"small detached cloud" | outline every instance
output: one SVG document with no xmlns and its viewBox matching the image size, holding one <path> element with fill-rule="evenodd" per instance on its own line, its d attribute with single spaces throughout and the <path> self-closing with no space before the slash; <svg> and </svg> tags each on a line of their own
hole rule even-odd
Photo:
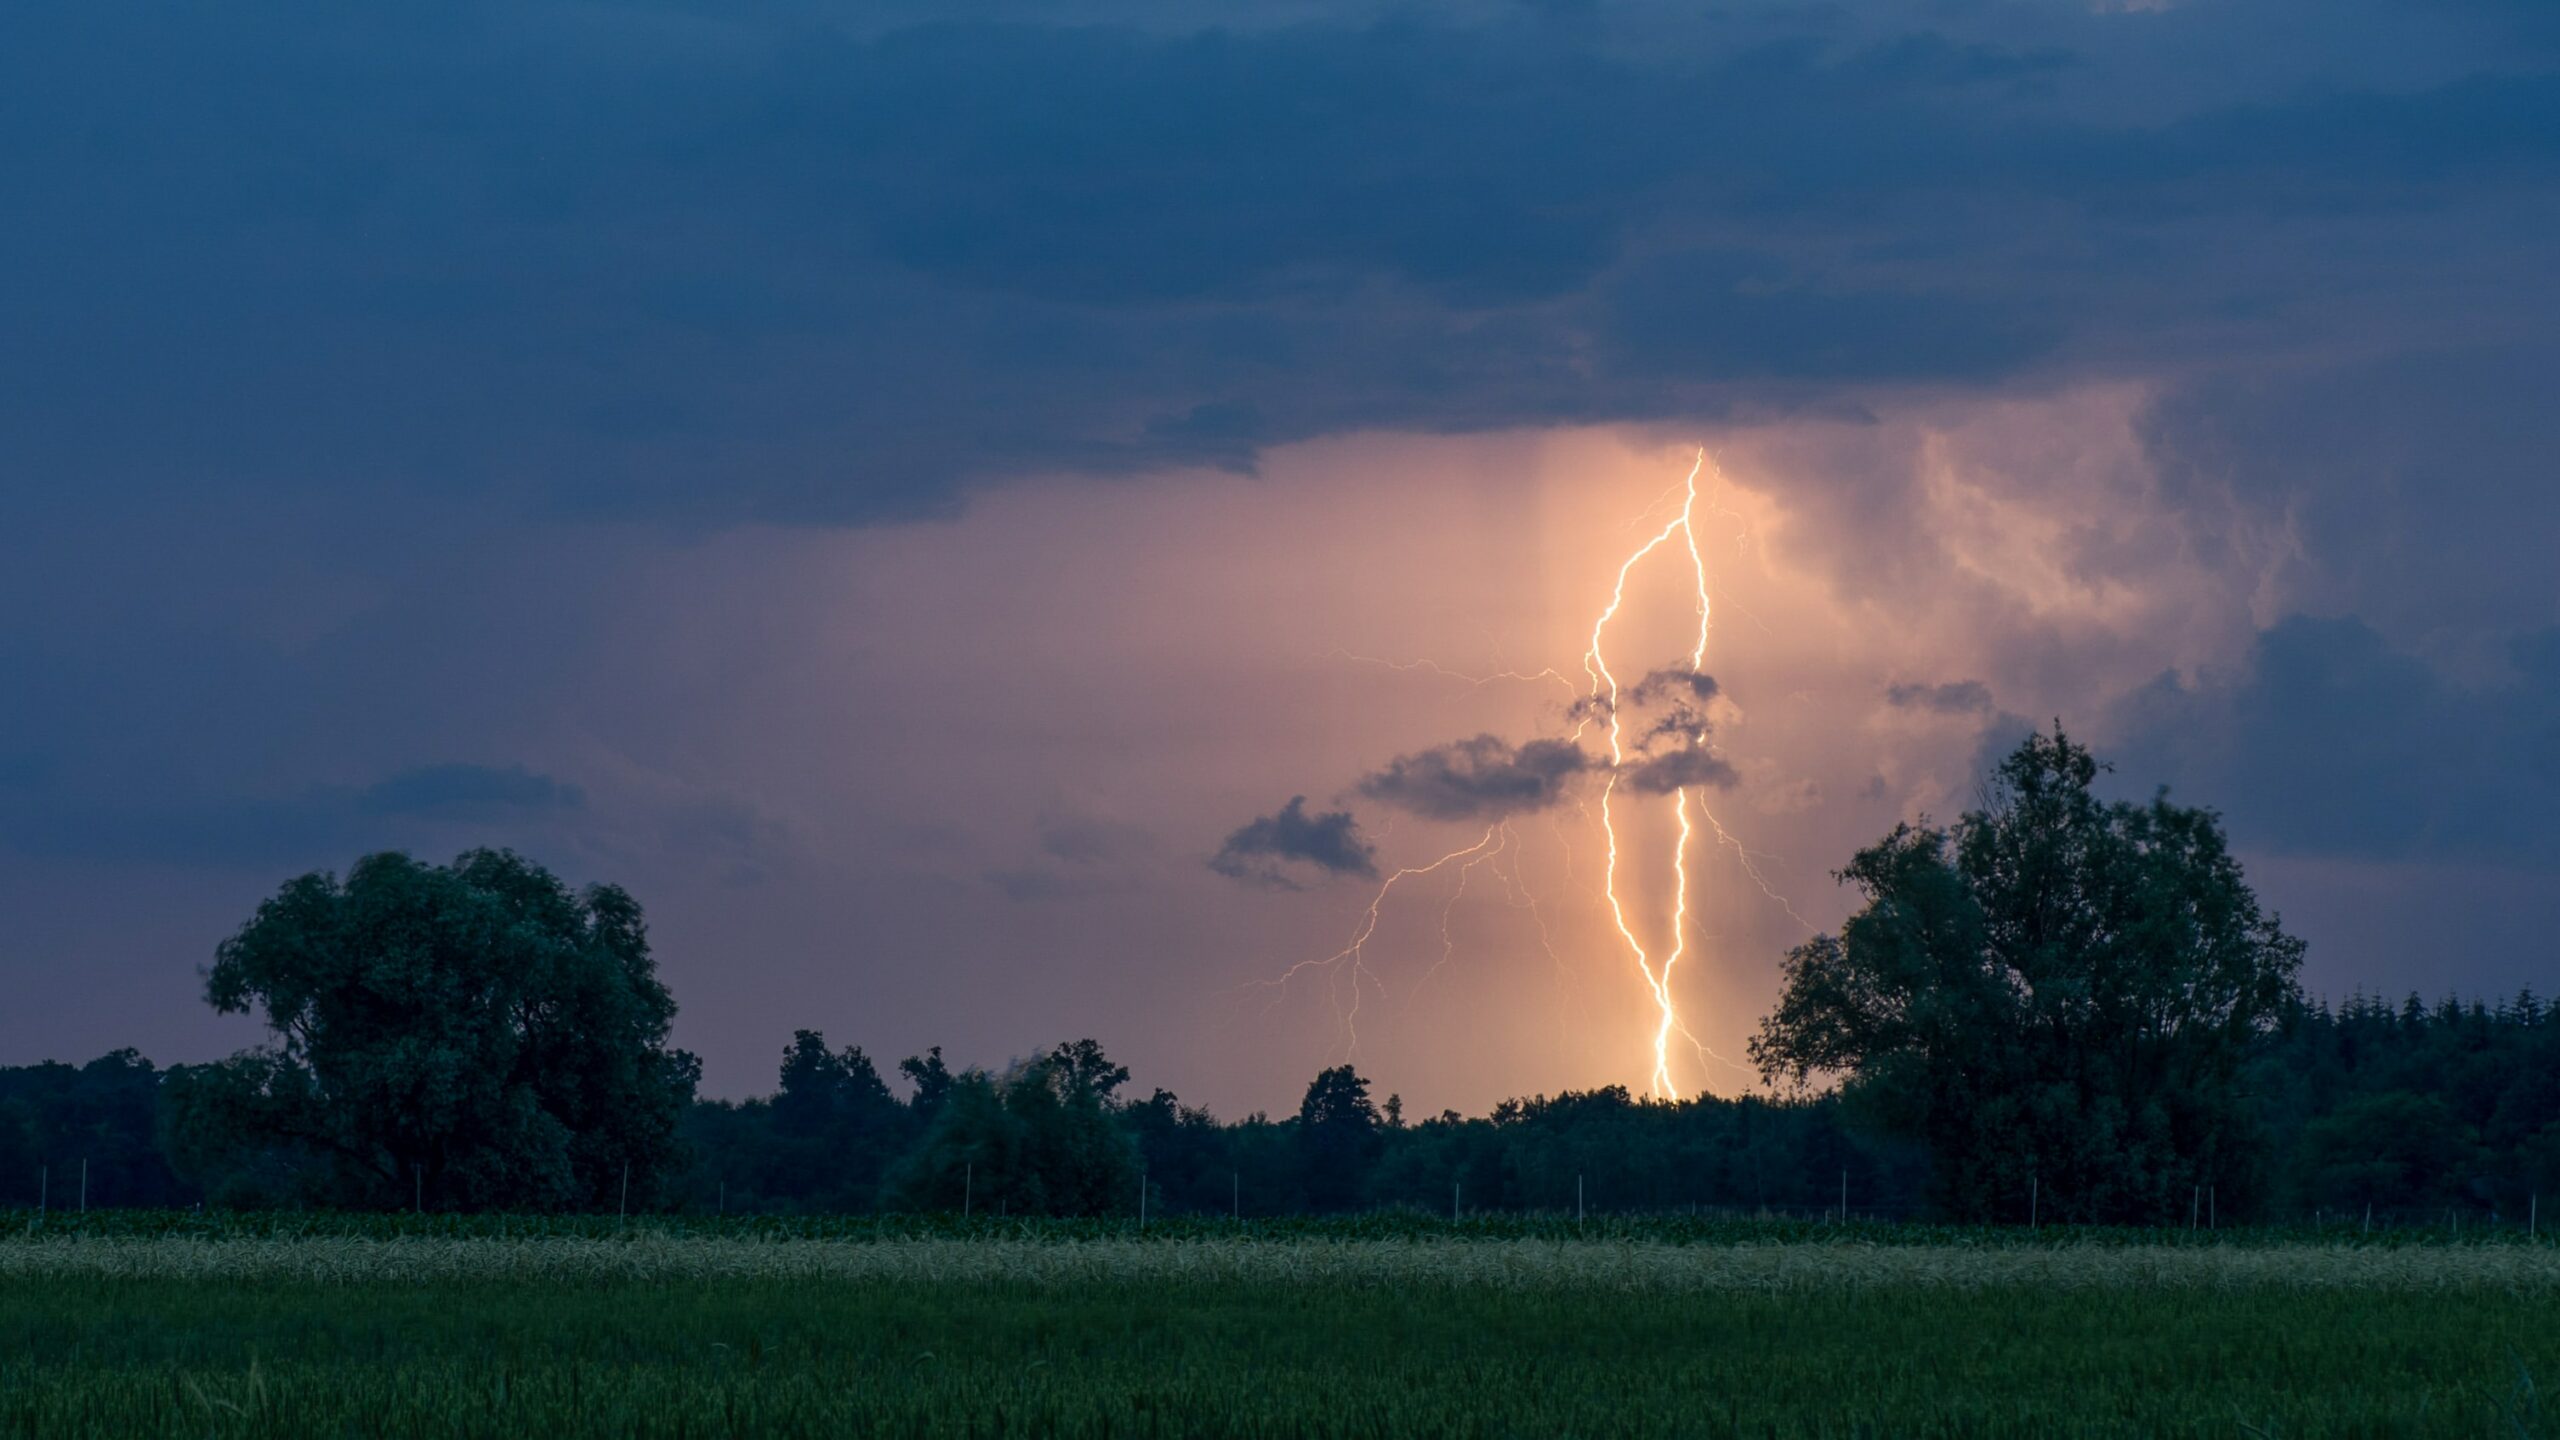
<svg viewBox="0 0 2560 1440">
<path fill-rule="evenodd" d="M 1430 820 L 1494 820 L 1545 810 L 1561 801 L 1571 778 L 1595 767 L 1595 761 L 1569 740 L 1535 739 L 1515 747 L 1489 733 L 1399 756 L 1358 783 L 1361 795 Z"/>
<path fill-rule="evenodd" d="M 1982 714 L 1991 711 L 1994 705 L 1992 693 L 1982 681 L 1970 679 L 1936 684 L 1909 682 L 1890 685 L 1885 692 L 1887 703 L 1894 708 L 1948 715 Z"/>
<path fill-rule="evenodd" d="M 1373 847 L 1359 835 L 1357 824 L 1349 810 L 1307 814 L 1304 796 L 1295 796 L 1278 812 L 1252 820 L 1233 831 L 1207 863 L 1212 870 L 1233 879 L 1285 889 L 1302 888 L 1291 867 L 1303 867 L 1325 876 L 1373 878 L 1378 874 Z"/>
</svg>

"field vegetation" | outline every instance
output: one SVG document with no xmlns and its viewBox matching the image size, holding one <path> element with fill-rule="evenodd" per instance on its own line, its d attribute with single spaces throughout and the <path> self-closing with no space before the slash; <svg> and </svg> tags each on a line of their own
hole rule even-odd
<svg viewBox="0 0 2560 1440">
<path fill-rule="evenodd" d="M 2129 1235 L 2001 1235 L 1928 1227 L 1749 1227 L 1745 1222 L 1627 1221 L 1575 1240 L 1564 1224 L 1426 1228 L 1419 1220 L 1134 1230 L 1059 1222 L 789 1234 L 760 1224 L 615 1228 L 559 1221 L 416 1222 L 313 1216 L 201 1223 L 127 1215 L 109 1223 L 18 1230 L 0 1245 L 0 1433 L 31 1436 L 520 1435 L 2065 1435 L 2546 1434 L 2537 1381 L 2560 1371 L 2560 1247 L 2522 1243 L 2315 1242 L 2277 1231 L 2145 1245 Z"/>
</svg>

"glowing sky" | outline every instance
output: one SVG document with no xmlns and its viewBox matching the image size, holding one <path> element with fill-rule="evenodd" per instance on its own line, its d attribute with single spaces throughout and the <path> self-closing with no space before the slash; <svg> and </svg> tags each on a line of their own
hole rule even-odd
<svg viewBox="0 0 2560 1440">
<path fill-rule="evenodd" d="M 1075 1034 L 1222 1113 L 1286 1106 L 1347 1039 L 1322 983 L 1258 984 L 1345 943 L 1375 884 L 1297 865 L 1292 889 L 1212 869 L 1221 842 L 1256 816 L 1350 812 L 1386 871 L 1472 843 L 1486 826 L 1363 780 L 1451 741 L 1565 736 L 1570 693 L 1551 682 L 1452 678 L 1555 667 L 1573 677 L 1617 567 L 1703 444 L 1720 463 L 1697 526 L 1714 600 L 1712 738 L 1732 781 L 1699 791 L 1781 899 L 1702 843 L 1682 1004 L 1707 1046 L 1738 1057 L 1788 945 L 1842 913 L 1828 871 L 1896 821 L 1970 804 L 1986 752 L 2056 716 L 2118 762 L 2120 783 L 2220 807 L 2263 893 L 2310 942 L 2314 990 L 2548 987 L 2560 925 L 2559 312 L 2560 19 L 2543 3 L 2212 0 L 2160 7 L 1982 4 L 1285 6 L 1242 28 L 1187 6 L 462 5 L 419 13 L 37 5 L 1 58 L 0 171 L 20 220 L 0 237 L 0 968 L 0 1062 L 140 1046 L 158 1060 L 202 1059 L 255 1037 L 202 1013 L 194 969 L 278 880 L 376 848 L 503 844 L 638 893 L 714 1093 L 764 1089 L 788 1031 L 990 1064 Z M 1380 915 L 1356 1058 L 1417 1110 L 1646 1077 L 1652 1007 L 1595 894 L 1590 775 L 1517 809 L 1499 865 L 1409 881 Z M 1631 590 L 1626 674 L 1684 657 L 1693 616 L 1677 569 Z M 1682 1088 L 1746 1080 L 1687 1053 Z"/>
</svg>

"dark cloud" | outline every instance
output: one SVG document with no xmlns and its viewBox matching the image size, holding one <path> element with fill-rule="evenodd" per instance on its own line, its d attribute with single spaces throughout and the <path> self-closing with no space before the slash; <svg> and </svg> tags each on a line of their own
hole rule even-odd
<svg viewBox="0 0 2560 1440">
<path fill-rule="evenodd" d="M 1645 738 L 1700 733 L 1709 727 L 1706 708 L 1721 691 L 1712 675 L 1682 667 L 1668 667 L 1649 672 L 1642 680 L 1621 690 L 1614 706 L 1624 714 L 1646 709 L 1656 712 L 1643 732 Z M 1607 721 L 1614 707 L 1608 696 L 1594 694 L 1575 700 L 1566 710 L 1567 717 L 1576 721 Z"/>
<path fill-rule="evenodd" d="M 2396 649 L 2361 619 L 2295 617 L 2262 632 L 2244 665 L 2231 674 L 2164 675 L 2119 705 L 2116 722 L 2126 736 L 2119 771 L 2132 785 L 2172 782 L 2191 800 L 2226 810 L 2236 843 L 2251 848 L 2304 855 L 2534 865 L 2560 862 L 2560 627 L 2527 632 L 2513 640 L 2506 675 L 2490 683 L 2458 684 L 2413 654 Z"/>
<path fill-rule="evenodd" d="M 1653 670 L 1629 692 L 1637 704 L 1645 704 L 1667 699 L 1701 705 L 1711 702 L 1719 692 L 1718 682 L 1710 675 L 1699 671 L 1676 667 Z"/>
<path fill-rule="evenodd" d="M 49 505 L 129 504 L 137 494 L 332 495 L 389 488 L 557 513 L 866 523 L 949 513 L 972 485 L 1023 472 L 1249 465 L 1260 446 L 1355 427 L 1459 428 L 1819 405 L 1875 383 L 1984 383 L 2049 365 L 2295 356 L 2324 315 L 2440 325 L 2430 274 L 2504 280 L 2516 324 L 2553 302 L 2526 196 L 2560 165 L 2560 82 L 2548 19 L 2523 6 L 2195 5 L 2152 16 L 1891 3 L 1677 16 L 1610 5 L 1423 16 L 1345 2 L 1271 26 L 1142 3 L 1088 5 L 1056 24 L 1012 6 L 831 10 L 778 0 L 724 7 L 461 3 L 424 11 L 39 3 L 0 55 L 14 220 L 0 239 L 0 430 L 20 471 L 56 475 Z"/>
<path fill-rule="evenodd" d="M 2551 535 L 2560 534 L 2560 485 L 2548 484 L 2552 456 L 2560 453 L 2560 344 L 2538 339 L 2493 345 L 2429 346 L 2409 353 L 2237 375 L 2219 371 L 2165 392 L 2144 417 L 2145 442 L 2178 499 L 2229 490 L 2283 516 L 2303 555 L 2294 584 L 2302 609 L 2352 613 L 2393 629 L 2491 632 L 2560 621 L 2547 561 Z"/>
<path fill-rule="evenodd" d="M 1374 848 L 1360 836 L 1355 820 L 1347 810 L 1307 814 L 1304 796 L 1295 796 L 1279 812 L 1254 819 L 1229 834 L 1208 863 L 1211 869 L 1228 877 L 1281 888 L 1300 888 L 1291 867 L 1302 866 L 1327 876 L 1376 877 Z"/>
<path fill-rule="evenodd" d="M 1729 763 L 1702 746 L 1691 746 L 1629 761 L 1619 773 L 1632 788 L 1645 793 L 1662 794 L 1694 787 L 1729 789 L 1739 783 L 1739 775 Z"/>
<path fill-rule="evenodd" d="M 1939 290 L 1853 289 L 1767 261 L 1739 264 L 1726 256 L 1689 254 L 1652 258 L 1613 277 L 1604 327 L 1612 365 L 1629 374 L 1652 378 L 1771 379 L 1849 381 L 1908 379 L 1964 380 L 1994 377 L 2014 371 L 2058 344 L 2065 333 L 2051 314 L 2032 311 L 2020 297 Z"/>
<path fill-rule="evenodd" d="M 1708 708 L 1719 692 L 1718 682 L 1710 675 L 1680 666 L 1652 671 L 1624 697 L 1635 707 L 1647 711 L 1649 717 L 1637 734 L 1636 749 L 1650 757 L 1667 744 L 1682 752 L 1702 747 L 1712 726 Z M 1666 780 L 1662 788 L 1678 788 L 1683 782 Z"/>
<path fill-rule="evenodd" d="M 1571 741 L 1540 739 L 1513 746 L 1491 734 L 1480 735 L 1393 758 L 1384 768 L 1363 778 L 1357 787 L 1363 796 L 1426 818 L 1438 820 L 1493 820 L 1544 810 L 1562 801 L 1570 779 L 1593 767 L 1593 760 Z"/>
<path fill-rule="evenodd" d="M 1993 707 L 1993 698 L 1989 687 L 1978 679 L 1933 684 L 1914 682 L 1895 683 L 1887 687 L 1885 695 L 1888 704 L 1896 708 L 1921 710 L 1939 714 L 1957 715 L 1989 712 Z"/>
</svg>

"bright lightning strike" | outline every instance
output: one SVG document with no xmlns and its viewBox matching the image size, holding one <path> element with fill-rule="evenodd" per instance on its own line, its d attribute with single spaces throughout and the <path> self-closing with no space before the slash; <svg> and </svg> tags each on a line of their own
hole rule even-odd
<svg viewBox="0 0 2560 1440">
<path fill-rule="evenodd" d="M 1694 526 L 1699 477 L 1707 462 L 1701 448 L 1684 482 L 1680 512 L 1621 562 L 1610 599 L 1593 624 L 1583 666 L 1590 681 L 1589 698 L 1607 718 L 1611 769 L 1601 794 L 1600 817 L 1607 844 L 1605 888 L 1613 920 L 1656 1004 L 1657 1018 L 1652 1044 L 1651 1092 L 1658 1097 L 1676 1099 L 1681 1095 L 1669 1069 L 1669 1040 L 1675 1029 L 1687 1036 L 1671 987 L 1673 972 L 1685 954 L 1688 925 L 1688 848 L 1693 830 L 1686 787 L 1673 792 L 1679 835 L 1673 854 L 1674 896 L 1670 944 L 1658 968 L 1628 919 L 1618 884 L 1621 847 L 1615 805 L 1618 777 L 1626 762 L 1620 685 L 1605 656 L 1605 633 L 1624 605 L 1627 583 L 1639 564 L 1677 535 L 1688 555 L 1696 591 L 1697 629 L 1689 665 L 1693 672 L 1702 667 L 1709 637 L 1711 611 L 1705 566 Z M 1690 735 L 1692 744 L 1704 741 L 1702 732 Z"/>
<path fill-rule="evenodd" d="M 1573 697 L 1574 741 L 1605 720 L 1608 752 L 1596 819 L 1606 843 L 1600 888 L 1577 876 L 1572 845 L 1551 817 L 1567 880 L 1605 902 L 1616 934 L 1632 958 L 1655 1007 L 1649 1042 L 1649 1093 L 1660 1099 L 1684 1098 L 1671 1066 L 1673 1036 L 1691 1046 L 1700 1062 L 1751 1072 L 1704 1045 L 1680 1010 L 1674 977 L 1693 947 L 1691 851 L 1701 825 L 1732 850 L 1749 881 L 1800 923 L 1807 923 L 1765 878 L 1749 850 L 1727 830 L 1690 784 L 1675 785 L 1667 796 L 1677 831 L 1670 857 L 1669 934 L 1656 946 L 1648 945 L 1621 884 L 1621 872 L 1633 864 L 1634 845 L 1620 827 L 1641 794 L 1619 795 L 1619 784 L 1665 735 L 1693 748 L 1708 742 L 1704 716 L 1684 707 L 1631 743 L 1622 710 L 1626 702 L 1644 703 L 1650 680 L 1627 690 L 1609 660 L 1608 640 L 1625 607 L 1630 582 L 1658 551 L 1686 559 L 1697 623 L 1686 657 L 1689 677 L 1702 675 L 1713 614 L 1698 517 L 1721 512 L 1702 498 L 1700 483 L 1710 464 L 1701 448 L 1686 475 L 1629 523 L 1640 532 L 1670 503 L 1678 510 L 1620 561 L 1608 600 L 1592 622 L 1581 666 L 1586 686 L 1553 669 L 1467 673 L 1427 659 L 1401 661 L 1337 651 L 1345 660 L 1482 687 L 1499 682 L 1556 683 Z M 1320 971 L 1346 1042 L 1345 1059 L 1356 1054 L 1364 988 L 1387 989 L 1368 963 L 1368 949 L 1391 895 L 1401 882 L 1454 869 L 1454 884 L 1440 901 L 1438 956 L 1413 987 L 1408 1003 L 1457 957 L 1453 918 L 1476 868 L 1483 867 L 1501 884 L 1510 909 L 1527 908 L 1559 982 L 1559 1023 L 1567 971 L 1538 898 L 1522 874 L 1522 844 L 1510 820 L 1496 820 L 1471 844 L 1387 875 L 1372 895 L 1345 945 L 1330 955 L 1298 962 L 1259 986 L 1279 989 L 1309 971 Z M 1577 796 L 1585 820 L 1593 819 L 1591 808 Z"/>
</svg>

